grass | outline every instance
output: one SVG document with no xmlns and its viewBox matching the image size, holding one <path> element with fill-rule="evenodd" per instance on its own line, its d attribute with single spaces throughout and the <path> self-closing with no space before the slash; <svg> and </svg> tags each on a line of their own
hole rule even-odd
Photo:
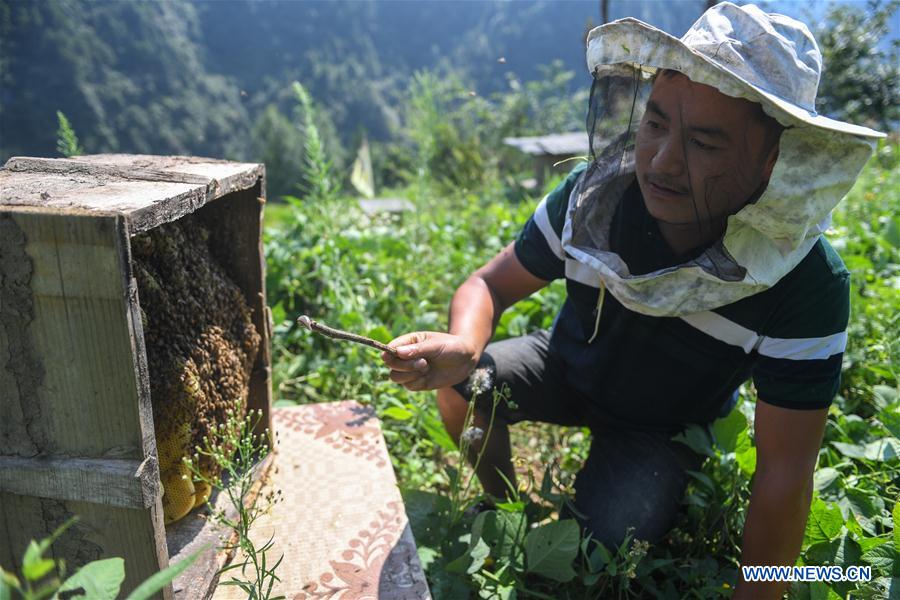
<svg viewBox="0 0 900 600">
<path fill-rule="evenodd" d="M 447 306 L 456 287 L 473 271 L 513 239 L 534 208 L 532 202 L 516 203 L 503 184 L 489 184 L 476 192 L 448 196 L 420 183 L 394 195 L 411 199 L 416 212 L 368 219 L 349 197 L 308 203 L 295 198 L 266 207 L 267 290 L 275 321 L 273 348 L 275 395 L 279 405 L 351 398 L 374 405 L 380 419 L 435 598 L 496 597 L 605 598 L 710 598 L 730 596 L 736 581 L 740 539 L 755 461 L 752 426 L 755 397 L 751 384 L 743 387 L 738 410 L 715 424 L 715 444 L 703 429 L 689 430 L 687 440 L 710 456 L 686 492 L 679 523 L 665 542 L 652 546 L 630 539 L 620 548 L 606 549 L 555 519 L 591 441 L 588 430 L 533 424 L 512 428 L 517 468 L 524 486 L 522 499 L 475 517 L 459 517 L 448 500 L 459 481 L 459 453 L 440 422 L 432 393 L 412 393 L 389 381 L 376 352 L 311 336 L 292 323 L 300 314 L 386 342 L 403 333 L 419 330 L 445 330 Z M 790 598 L 879 597 L 900 593 L 900 536 L 894 528 L 900 489 L 900 400 L 896 368 L 900 330 L 900 208 L 897 144 L 884 144 L 838 211 L 830 238 L 853 274 L 852 315 L 841 389 L 831 409 L 816 476 L 816 491 L 799 564 L 869 564 L 875 575 L 869 584 L 795 584 Z M 566 292 L 558 281 L 504 313 L 495 340 L 549 326 Z M 548 540 L 556 550 L 540 553 Z"/>
</svg>

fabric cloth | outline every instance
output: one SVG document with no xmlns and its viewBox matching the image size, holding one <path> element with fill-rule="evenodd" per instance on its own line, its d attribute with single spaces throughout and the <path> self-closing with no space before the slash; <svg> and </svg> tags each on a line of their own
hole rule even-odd
<svg viewBox="0 0 900 600">
<path fill-rule="evenodd" d="M 641 431 L 613 426 L 593 411 L 593 405 L 579 390 L 570 386 L 565 375 L 565 366 L 550 353 L 550 332 L 542 329 L 529 335 L 490 343 L 482 355 L 478 368 L 489 368 L 495 389 L 507 383 L 516 406 L 514 410 L 501 401 L 496 407 L 495 420 L 508 425 L 522 421 L 539 421 L 571 426 L 591 427 L 592 439 L 589 454 L 575 481 L 574 511 L 566 511 L 561 517 L 574 517 L 611 551 L 622 543 L 628 527 L 634 527 L 632 534 L 637 539 L 658 542 L 674 525 L 688 479 L 687 470 L 699 470 L 704 459 L 666 433 Z M 487 416 L 491 413 L 492 393 L 484 390 L 476 398 L 477 410 Z M 473 397 L 470 381 L 466 380 L 452 387 L 468 400 Z"/>
<path fill-rule="evenodd" d="M 868 138 L 886 137 L 884 133 L 862 126 L 834 120 L 816 113 L 815 102 L 823 64 L 821 52 L 814 37 L 805 24 L 785 15 L 765 12 L 753 3 L 738 6 L 730 2 L 720 2 L 704 12 L 680 39 L 635 18 L 623 18 L 596 27 L 588 33 L 586 57 L 588 69 L 593 72 L 611 65 L 627 64 L 674 69 L 687 75 L 694 81 L 710 85 L 730 96 L 745 98 L 762 104 L 767 112 L 787 126 L 808 126 Z"/>
<path fill-rule="evenodd" d="M 604 284 L 605 288 L 630 310 L 653 316 L 681 316 L 715 309 L 770 289 L 807 257 L 829 225 L 831 211 L 851 188 L 882 133 L 822 117 L 813 112 L 816 86 L 821 74 L 822 57 L 814 39 L 804 24 L 781 15 L 767 14 L 751 4 L 740 7 L 723 1 L 705 12 L 680 40 L 634 18 L 621 19 L 595 28 L 589 33 L 586 57 L 595 85 L 587 121 L 593 164 L 569 197 L 564 229 L 559 236 L 561 248 Z M 655 75 L 664 68 L 678 71 L 697 83 L 711 86 L 728 96 L 759 103 L 765 112 L 786 128 L 780 138 L 778 159 L 763 195 L 728 218 L 725 234 L 700 256 L 647 273 L 635 274 L 610 246 L 607 230 L 622 193 L 634 175 L 634 136 L 637 123 L 641 120 Z"/>
<path fill-rule="evenodd" d="M 824 238 L 817 242 L 796 268 L 770 289 L 717 309 L 676 317 L 653 317 L 631 310 L 607 293 L 597 321 L 596 311 L 599 283 L 594 273 L 563 251 L 560 242 L 568 196 L 586 167 L 581 164 L 539 204 L 514 242 L 517 259 L 535 276 L 545 280 L 566 279 L 567 297 L 554 322 L 547 353 L 561 365 L 561 376 L 569 388 L 577 390 L 590 410 L 614 426 L 645 431 L 676 431 L 688 423 L 704 424 L 713 421 L 741 383 L 753 378 L 760 401 L 791 409 L 819 409 L 829 406 L 839 386 L 842 355 L 846 345 L 849 310 L 849 272 Z M 635 271 L 653 270 L 688 257 L 673 255 L 643 203 L 636 185 L 624 197 L 614 217 L 611 239 L 618 251 Z"/>
</svg>

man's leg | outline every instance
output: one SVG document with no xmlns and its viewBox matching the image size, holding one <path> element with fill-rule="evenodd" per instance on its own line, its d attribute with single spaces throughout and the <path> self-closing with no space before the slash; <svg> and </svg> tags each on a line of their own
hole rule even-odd
<svg viewBox="0 0 900 600">
<path fill-rule="evenodd" d="M 589 456 L 576 478 L 574 506 L 586 517 L 580 523 L 612 552 L 622 542 L 628 527 L 634 527 L 633 538 L 657 543 L 674 525 L 688 479 L 687 470 L 699 470 L 705 458 L 679 442 L 671 441 L 671 434 L 631 431 L 598 427 L 592 430 L 592 442 Z"/>
<path fill-rule="evenodd" d="M 509 425 L 524 420 L 545 422 L 566 425 L 586 425 L 582 412 L 583 407 L 574 393 L 570 392 L 564 383 L 560 367 L 548 354 L 550 331 L 540 330 L 527 335 L 490 343 L 485 349 L 475 371 L 487 370 L 491 384 L 475 396 L 475 408 L 473 412 L 473 425 L 482 429 L 487 437 L 493 405 L 493 392 L 507 386 L 510 394 L 508 400 L 516 406 L 512 409 L 506 400 L 499 400 L 494 411 L 494 419 L 489 438 L 473 444 L 468 459 L 473 465 L 482 444 L 486 444 L 477 474 L 486 492 L 501 500 L 511 492 L 498 471 L 515 485 L 515 475 L 511 460 Z M 447 431 L 457 443 L 463 431 L 467 405 L 473 396 L 471 375 L 466 380 L 448 388 L 438 390 L 438 406 Z"/>
<path fill-rule="evenodd" d="M 512 464 L 508 425 L 500 419 L 495 418 L 490 436 L 470 445 L 469 462 L 474 465 L 480 450 L 485 445 L 483 456 L 478 468 L 477 475 L 485 491 L 492 496 L 501 499 L 505 498 L 509 491 L 498 470 L 515 486 L 515 473 Z M 469 402 L 453 388 L 438 389 L 437 400 L 439 410 L 447 431 L 458 445 L 463 428 Z M 483 431 L 488 432 L 490 414 L 485 415 L 477 408 L 473 413 L 473 426 L 480 427 Z"/>
</svg>

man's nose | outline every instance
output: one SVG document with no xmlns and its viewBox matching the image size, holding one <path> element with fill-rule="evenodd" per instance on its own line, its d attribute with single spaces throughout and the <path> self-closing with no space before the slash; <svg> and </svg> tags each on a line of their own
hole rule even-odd
<svg viewBox="0 0 900 600">
<path fill-rule="evenodd" d="M 671 177 L 678 177 L 683 174 L 685 167 L 685 159 L 683 141 L 680 135 L 670 134 L 660 144 L 652 160 L 651 164 L 652 170 L 656 173 L 667 175 Z"/>
</svg>

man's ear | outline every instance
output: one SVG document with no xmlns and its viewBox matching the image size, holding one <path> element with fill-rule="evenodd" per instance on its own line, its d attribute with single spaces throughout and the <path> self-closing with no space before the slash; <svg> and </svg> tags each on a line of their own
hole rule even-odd
<svg viewBox="0 0 900 600">
<path fill-rule="evenodd" d="M 765 114 L 761 106 L 757 104 L 757 115 L 761 120 L 761 125 L 763 129 L 763 148 L 769 147 L 763 162 L 762 178 L 766 183 L 770 179 L 779 155 L 780 145 L 780 139 L 785 127 L 780 124 L 772 117 Z"/>
</svg>

